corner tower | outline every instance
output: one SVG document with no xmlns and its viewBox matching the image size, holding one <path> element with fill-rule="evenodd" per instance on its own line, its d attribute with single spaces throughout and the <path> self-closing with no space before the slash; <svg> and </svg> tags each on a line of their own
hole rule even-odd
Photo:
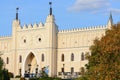
<svg viewBox="0 0 120 80">
<path fill-rule="evenodd" d="M 17 74 L 17 70 L 15 69 L 17 69 L 16 64 L 17 64 L 16 59 L 16 55 L 17 51 L 16 53 L 17 47 L 17 30 L 20 26 L 20 22 L 18 18 L 18 12 L 19 8 L 16 8 L 16 17 L 14 21 L 13 19 L 12 28 L 12 52 L 14 56 L 13 57 L 14 64 L 13 67 L 14 67 L 13 70 L 14 74 Z"/>
<path fill-rule="evenodd" d="M 47 43 L 47 47 L 49 48 L 48 52 L 49 56 L 49 63 L 48 61 L 49 67 L 49 75 L 51 76 L 55 76 L 57 73 L 57 36 L 58 30 L 57 26 L 55 22 L 55 18 L 53 14 L 52 13 L 52 2 L 49 2 L 50 7 L 50 11 L 49 14 L 46 19 L 45 26 L 47 30 L 47 34 L 46 37 L 48 38 Z"/>
</svg>

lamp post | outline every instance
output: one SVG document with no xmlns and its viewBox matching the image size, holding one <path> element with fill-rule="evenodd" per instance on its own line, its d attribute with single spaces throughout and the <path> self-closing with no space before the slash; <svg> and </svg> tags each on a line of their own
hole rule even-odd
<svg viewBox="0 0 120 80">
<path fill-rule="evenodd" d="M 36 76 L 37 78 L 38 70 L 38 66 L 40 65 L 37 65 L 36 68 Z"/>
<path fill-rule="evenodd" d="M 20 67 L 19 72 L 20 78 L 21 76 L 21 69 Z"/>
<path fill-rule="evenodd" d="M 28 64 L 28 70 L 29 78 L 30 76 L 31 64 Z"/>
<path fill-rule="evenodd" d="M 63 75 L 65 79 L 65 75 L 64 72 L 65 74 L 65 69 L 64 68 L 65 64 L 63 64 Z"/>
</svg>

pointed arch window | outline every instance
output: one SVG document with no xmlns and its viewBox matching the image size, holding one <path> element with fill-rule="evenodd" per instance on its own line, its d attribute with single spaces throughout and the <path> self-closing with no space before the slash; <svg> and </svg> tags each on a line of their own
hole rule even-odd
<svg viewBox="0 0 120 80">
<path fill-rule="evenodd" d="M 22 63 L 22 56 L 20 54 L 19 59 L 19 63 Z"/>
<path fill-rule="evenodd" d="M 42 54 L 42 58 L 41 59 L 43 63 L 44 61 L 44 54 Z"/>
<path fill-rule="evenodd" d="M 64 61 L 64 54 L 62 54 L 61 59 L 61 61 Z"/>
<path fill-rule="evenodd" d="M 83 51 L 81 55 L 81 60 L 83 61 L 85 58 Z"/>
<path fill-rule="evenodd" d="M 7 64 L 9 64 L 9 58 L 7 56 L 6 63 Z"/>
<path fill-rule="evenodd" d="M 71 61 L 74 61 L 74 54 L 72 52 L 71 57 Z"/>
</svg>

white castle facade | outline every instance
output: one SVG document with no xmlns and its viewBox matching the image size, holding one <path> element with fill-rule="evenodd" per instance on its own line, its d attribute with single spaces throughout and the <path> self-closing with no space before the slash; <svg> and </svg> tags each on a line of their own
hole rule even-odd
<svg viewBox="0 0 120 80">
<path fill-rule="evenodd" d="M 90 53 L 89 47 L 93 44 L 93 41 L 96 37 L 101 38 L 105 33 L 106 29 L 110 29 L 110 28 L 112 24 L 112 18 L 111 14 L 110 17 L 106 26 L 100 26 L 84 28 L 79 29 L 65 30 L 59 31 L 57 26 L 55 22 L 55 18 L 51 12 L 48 16 L 47 15 L 46 21 L 44 24 L 40 23 L 41 24 L 36 24 L 36 23 L 32 26 L 31 24 L 27 25 L 21 26 L 20 21 L 18 18 L 18 13 L 16 13 L 16 18 L 17 19 L 13 20 L 12 27 L 12 35 L 10 36 L 1 36 L 0 39 L 0 56 L 3 60 L 5 64 L 4 67 L 10 72 L 14 73 L 14 75 L 20 75 L 24 76 L 25 73 L 38 73 L 45 67 L 47 67 L 49 71 L 49 73 L 48 71 L 49 76 L 61 76 L 61 73 L 64 72 L 72 74 L 73 73 L 80 73 L 81 71 L 81 67 L 85 67 L 85 64 L 89 63 L 87 62 L 89 61 L 85 59 L 85 55 L 86 53 Z"/>
</svg>

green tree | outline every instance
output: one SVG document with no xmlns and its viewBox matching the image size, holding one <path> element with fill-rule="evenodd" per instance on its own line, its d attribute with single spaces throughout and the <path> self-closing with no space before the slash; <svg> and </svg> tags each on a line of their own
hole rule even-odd
<svg viewBox="0 0 120 80">
<path fill-rule="evenodd" d="M 0 80 L 10 80 L 9 77 L 8 72 L 9 71 L 4 68 L 3 67 L 4 63 L 2 59 L 0 57 Z"/>
<path fill-rule="evenodd" d="M 3 71 L 3 61 L 0 57 L 0 80 L 4 79 L 3 78 L 3 73 L 2 75 Z"/>
<path fill-rule="evenodd" d="M 105 36 L 104 36 L 100 39 L 96 39 L 94 40 L 94 44 L 90 47 L 91 53 L 91 55 L 88 60 L 89 60 L 89 62 L 87 66 L 88 72 L 87 72 L 89 79 L 90 80 L 119 80 L 120 78 L 120 24 L 116 24 L 118 25 L 113 25 L 113 27 L 105 32 Z"/>
</svg>

